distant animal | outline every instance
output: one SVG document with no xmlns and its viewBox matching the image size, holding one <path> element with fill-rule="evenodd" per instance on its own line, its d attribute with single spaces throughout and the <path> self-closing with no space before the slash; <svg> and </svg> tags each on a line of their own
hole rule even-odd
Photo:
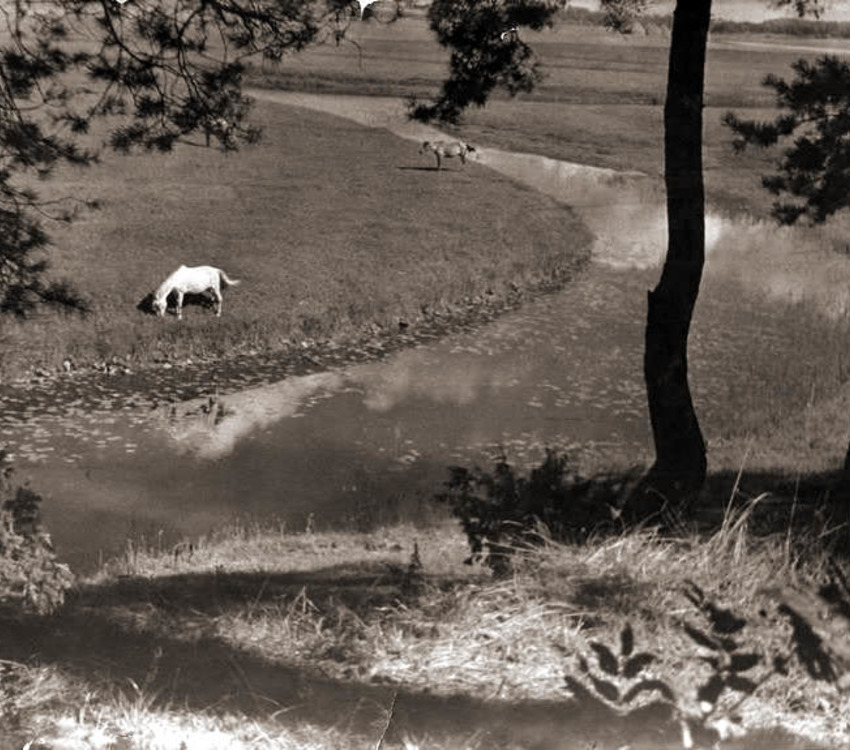
<svg viewBox="0 0 850 750">
<path fill-rule="evenodd" d="M 154 292 L 151 306 L 156 314 L 161 317 L 165 315 L 169 295 L 173 292 L 177 295 L 176 312 L 178 319 L 182 318 L 183 299 L 185 294 L 201 294 L 210 290 L 216 299 L 216 316 L 220 317 L 222 309 L 222 298 L 221 291 L 222 285 L 233 286 L 240 284 L 239 280 L 230 279 L 223 270 L 210 266 L 189 267 L 182 265 L 170 275 Z"/>
<path fill-rule="evenodd" d="M 210 147 L 211 137 L 215 136 L 219 141 L 223 150 L 233 144 L 233 136 L 234 124 L 222 116 L 205 121 L 203 126 L 205 137 L 206 147 Z"/>
<path fill-rule="evenodd" d="M 436 157 L 438 170 L 442 169 L 442 162 L 443 158 L 448 158 L 459 157 L 463 166 L 465 166 L 467 155 L 472 152 L 476 152 L 475 148 L 460 141 L 447 141 L 442 140 L 438 141 L 424 141 L 419 152 L 421 154 L 431 151 Z"/>
<path fill-rule="evenodd" d="M 512 37 L 518 33 L 518 27 L 514 26 L 506 31 L 501 33 L 500 38 L 503 42 L 507 39 Z"/>
</svg>

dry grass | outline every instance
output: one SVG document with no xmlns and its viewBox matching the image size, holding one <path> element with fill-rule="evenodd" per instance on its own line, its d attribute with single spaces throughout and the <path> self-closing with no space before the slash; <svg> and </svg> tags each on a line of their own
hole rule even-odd
<svg viewBox="0 0 850 750">
<path fill-rule="evenodd" d="M 826 683 L 814 682 L 793 658 L 786 676 L 772 672 L 772 656 L 791 653 L 791 628 L 769 591 L 784 586 L 810 587 L 822 579 L 826 557 L 814 541 L 784 535 L 755 539 L 750 533 L 751 507 L 730 511 L 713 536 L 664 539 L 646 531 L 598 540 L 577 548 L 553 543 L 524 557 L 510 580 L 494 581 L 482 571 L 461 565 L 466 543 L 457 530 L 396 527 L 369 534 L 287 534 L 279 530 L 233 528 L 184 548 L 180 555 L 138 552 L 117 567 L 91 578 L 56 620 L 61 629 L 85 626 L 100 633 L 107 622 L 112 637 L 145 643 L 146 666 L 140 674 L 135 657 L 74 633 L 76 667 L 67 672 L 58 665 L 28 670 L 27 679 L 42 686 L 21 694 L 14 708 L 27 731 L 84 740 L 97 747 L 96 737 L 126 737 L 127 748 L 216 747 L 372 747 L 390 724 L 385 746 L 487 747 L 487 706 L 537 706 L 516 728 L 513 742 L 524 743 L 538 734 L 549 721 L 557 729 L 570 700 L 584 702 L 586 712 L 609 711 L 628 728 L 630 709 L 607 707 L 583 674 L 582 659 L 595 667 L 594 644 L 606 644 L 615 654 L 625 627 L 633 631 L 636 650 L 655 657 L 644 678 L 663 681 L 673 693 L 676 710 L 694 723 L 740 733 L 782 727 L 816 742 L 846 742 L 848 701 Z M 744 629 L 734 635 L 741 653 L 759 653 L 761 661 L 746 675 L 759 685 L 750 697 L 727 691 L 707 715 L 694 691 L 712 675 L 712 667 L 684 629 L 684 623 L 707 632 L 706 623 L 687 595 L 694 591 L 744 621 Z M 232 688 L 210 676 L 199 691 L 209 708 L 177 686 L 177 674 L 202 675 L 226 653 L 245 684 L 253 685 L 250 703 L 224 698 Z M 278 689 L 294 675 L 317 686 L 327 679 L 340 693 L 366 691 L 358 704 L 347 698 L 336 711 L 323 705 L 320 688 L 307 715 Z M 469 703 L 459 724 L 436 708 L 460 697 Z M 586 683 L 588 695 L 565 689 L 565 675 Z M 421 571 L 412 574 L 409 567 L 414 540 L 418 540 Z M 113 654 L 108 678 L 98 666 L 101 651 Z M 608 678 L 625 689 L 635 681 L 622 676 Z M 353 705 L 375 704 L 365 719 Z M 418 718 L 410 712 L 417 701 L 428 706 Z M 550 703 L 558 714 L 539 713 Z"/>
<path fill-rule="evenodd" d="M 12 731 L 5 725 L 0 747 L 11 750 L 50 748 L 54 750 L 105 750 L 118 747 L 135 750 L 313 750 L 332 747 L 346 750 L 363 746 L 341 731 L 307 724 L 284 728 L 271 717 L 265 722 L 242 715 L 210 711 L 186 711 L 174 706 L 163 705 L 156 695 L 148 692 L 130 679 L 114 684 L 105 683 L 94 687 L 51 667 L 32 668 L 22 664 L 10 664 L 4 676 L 4 693 L 11 673 L 15 675 L 14 682 L 23 691 L 15 706 L 4 703 L 4 719 L 16 719 L 18 726 Z"/>
</svg>

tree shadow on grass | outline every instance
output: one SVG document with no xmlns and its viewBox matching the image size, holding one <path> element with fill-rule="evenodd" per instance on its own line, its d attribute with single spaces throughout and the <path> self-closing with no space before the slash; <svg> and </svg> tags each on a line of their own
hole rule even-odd
<svg viewBox="0 0 850 750">
<path fill-rule="evenodd" d="M 303 666 L 284 665 L 243 650 L 213 633 L 214 620 L 230 611 L 276 604 L 306 589 L 312 602 L 343 604 L 364 615 L 370 609 L 399 599 L 404 572 L 388 572 L 387 563 L 368 566 L 336 566 L 304 573 L 187 573 L 152 579 L 132 575 L 103 585 L 87 585 L 78 590 L 57 614 L 49 618 L 4 616 L 1 623 L 0 659 L 56 666 L 98 690 L 122 690 L 132 680 L 159 703 L 198 711 L 235 712 L 260 719 L 276 715 L 279 722 L 308 722 L 377 741 L 388 722 L 384 745 L 390 747 L 408 737 L 444 742 L 441 747 L 467 746 L 472 736 L 481 748 L 533 747 L 538 749 L 619 747 L 627 741 L 633 748 L 681 747 L 681 729 L 670 704 L 656 703 L 624 715 L 589 692 L 566 694 L 563 701 L 506 701 L 468 694 L 434 695 L 426 691 L 370 682 L 366 674 L 357 679 L 328 679 Z M 200 622 L 197 637 L 178 637 L 167 622 Z M 771 735 L 763 746 L 750 735 L 746 747 L 792 747 L 790 736 Z M 700 739 L 709 742 L 714 738 L 708 730 Z M 451 584 L 444 580 L 432 580 L 437 585 Z M 491 696 L 500 689 L 494 683 Z M 161 623 L 160 628 L 143 623 Z"/>
</svg>

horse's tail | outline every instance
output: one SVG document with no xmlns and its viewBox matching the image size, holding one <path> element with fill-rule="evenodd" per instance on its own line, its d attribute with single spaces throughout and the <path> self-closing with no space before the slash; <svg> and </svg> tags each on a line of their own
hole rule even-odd
<svg viewBox="0 0 850 750">
<path fill-rule="evenodd" d="M 230 279 L 222 269 L 219 269 L 220 280 L 227 286 L 234 286 L 239 284 L 241 280 L 236 280 Z"/>
</svg>

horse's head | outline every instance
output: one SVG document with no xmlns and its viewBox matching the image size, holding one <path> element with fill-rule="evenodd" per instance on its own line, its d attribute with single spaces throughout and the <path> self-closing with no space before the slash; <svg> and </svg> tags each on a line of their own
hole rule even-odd
<svg viewBox="0 0 850 750">
<path fill-rule="evenodd" d="M 167 298 L 154 298 L 151 304 L 153 311 L 158 317 L 162 317 L 165 315 L 167 306 Z"/>
<path fill-rule="evenodd" d="M 156 309 L 154 305 L 155 297 L 153 292 L 146 294 L 137 305 L 137 309 L 142 312 L 148 314 L 156 314 Z"/>
</svg>

